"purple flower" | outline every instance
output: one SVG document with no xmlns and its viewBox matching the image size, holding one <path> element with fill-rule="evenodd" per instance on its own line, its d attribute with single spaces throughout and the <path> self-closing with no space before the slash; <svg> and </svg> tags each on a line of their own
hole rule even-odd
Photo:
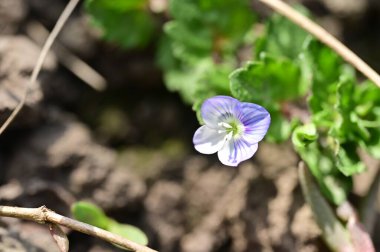
<svg viewBox="0 0 380 252">
<path fill-rule="evenodd" d="M 270 115 L 266 109 L 253 103 L 241 102 L 231 97 L 225 96 L 216 96 L 206 100 L 201 107 L 201 115 L 205 124 L 196 131 L 193 138 L 193 142 L 196 150 L 204 154 L 212 154 L 218 152 L 218 159 L 225 165 L 232 166 L 236 166 L 241 162 L 250 158 L 254 155 L 257 150 L 259 141 L 261 141 L 267 132 L 270 124 Z"/>
</svg>

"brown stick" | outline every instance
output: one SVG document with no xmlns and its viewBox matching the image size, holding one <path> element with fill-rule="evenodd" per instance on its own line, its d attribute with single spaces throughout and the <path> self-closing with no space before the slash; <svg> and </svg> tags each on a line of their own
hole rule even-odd
<svg viewBox="0 0 380 252">
<path fill-rule="evenodd" d="M 58 41 L 56 41 L 52 48 L 53 52 L 57 55 L 59 62 L 80 79 L 91 87 L 98 91 L 103 91 L 106 87 L 106 81 L 103 76 L 102 76 L 90 66 L 73 53 L 66 47 Z M 36 21 L 32 21 L 27 25 L 26 29 L 26 33 L 36 42 L 42 46 L 44 42 L 49 35 L 48 30 L 40 23 Z"/>
<path fill-rule="evenodd" d="M 322 42 L 332 49 L 338 54 L 346 61 L 353 66 L 364 75 L 369 79 L 375 83 L 380 88 L 380 75 L 348 48 L 328 32 L 320 26 L 300 13 L 295 10 L 283 1 L 279 0 L 258 0 L 270 7 L 280 14 L 284 16 L 305 30 L 313 35 L 317 38 Z"/>
<path fill-rule="evenodd" d="M 141 245 L 129 240 L 125 238 L 107 231 L 82 222 L 77 221 L 64 216 L 58 214 L 44 206 L 37 208 L 25 208 L 4 206 L 0 206 L 0 216 L 7 217 L 11 217 L 29 220 L 34 221 L 41 224 L 46 223 L 52 223 L 69 228 L 73 230 L 93 236 L 104 240 L 111 243 L 118 245 L 135 252 L 157 252 L 157 251 Z"/>
<path fill-rule="evenodd" d="M 36 64 L 34 68 L 29 81 L 27 84 L 26 89 L 22 98 L 20 102 L 5 122 L 0 128 L 0 136 L 14 119 L 21 110 L 25 103 L 31 87 L 36 81 L 39 73 L 42 67 L 44 61 L 47 55 L 49 50 L 63 26 L 66 22 L 68 18 L 79 2 L 79 0 L 71 0 L 67 5 L 63 11 L 56 24 L 46 41 L 43 47 Z"/>
</svg>

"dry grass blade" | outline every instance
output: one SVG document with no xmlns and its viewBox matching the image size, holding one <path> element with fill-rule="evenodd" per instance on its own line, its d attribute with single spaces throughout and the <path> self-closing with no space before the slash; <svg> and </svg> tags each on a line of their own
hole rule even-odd
<svg viewBox="0 0 380 252">
<path fill-rule="evenodd" d="M 103 91 L 106 87 L 106 79 L 97 72 L 90 66 L 73 53 L 66 47 L 58 41 L 56 41 L 52 49 L 57 56 L 60 63 L 85 83 L 94 89 L 98 91 Z M 49 35 L 48 30 L 41 24 L 37 22 L 31 22 L 27 27 L 26 31 L 29 36 L 36 42 L 42 46 L 44 42 Z"/>
<path fill-rule="evenodd" d="M 29 92 L 33 84 L 34 84 L 41 69 L 44 61 L 49 51 L 57 36 L 66 22 L 68 18 L 76 7 L 80 0 L 70 0 L 70 1 L 65 8 L 58 20 L 55 26 L 47 39 L 43 47 L 32 73 L 23 96 L 20 102 L 15 109 L 0 128 L 0 136 L 14 119 L 21 110 L 25 103 Z"/>
</svg>

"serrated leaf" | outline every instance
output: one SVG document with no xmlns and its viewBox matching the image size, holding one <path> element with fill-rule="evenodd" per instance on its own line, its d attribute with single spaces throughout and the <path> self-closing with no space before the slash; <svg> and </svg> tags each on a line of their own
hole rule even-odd
<svg viewBox="0 0 380 252">
<path fill-rule="evenodd" d="M 281 115 L 281 110 L 282 102 L 287 101 L 294 100 L 301 97 L 304 93 L 301 78 L 302 78 L 301 71 L 298 65 L 292 61 L 282 58 L 274 58 L 263 55 L 261 61 L 248 62 L 243 68 L 238 69 L 231 73 L 230 78 L 230 88 L 233 96 L 242 101 L 257 103 L 267 108 L 271 114 L 272 120 L 271 126 L 269 130 L 267 139 L 271 141 L 278 142 L 288 139 L 291 131 L 291 123 Z"/>
<path fill-rule="evenodd" d="M 120 224 L 114 221 L 112 221 L 108 227 L 108 231 L 113 232 L 111 233 L 117 234 L 128 239 L 144 246 L 148 244 L 148 239 L 144 232 L 142 231 L 138 228 L 134 226 L 125 224 Z"/>
<path fill-rule="evenodd" d="M 111 221 L 105 214 L 102 209 L 91 203 L 85 202 L 78 202 L 74 204 L 73 204 L 71 208 L 71 211 L 75 219 L 103 229 L 107 229 Z"/>
<path fill-rule="evenodd" d="M 242 68 L 235 70 L 230 76 L 230 86 L 233 96 L 243 101 L 254 102 L 261 104 L 264 106 L 270 106 L 272 102 L 277 102 L 277 103 L 298 98 L 303 95 L 301 92 L 302 88 L 299 86 L 301 74 L 299 66 L 290 60 L 263 56 L 261 61 L 249 62 Z"/>
</svg>

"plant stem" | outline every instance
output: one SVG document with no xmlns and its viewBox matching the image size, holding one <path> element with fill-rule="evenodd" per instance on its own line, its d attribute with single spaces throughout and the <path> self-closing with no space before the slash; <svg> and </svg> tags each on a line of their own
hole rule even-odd
<svg viewBox="0 0 380 252">
<path fill-rule="evenodd" d="M 353 52 L 323 28 L 305 16 L 295 10 L 283 1 L 279 0 L 258 0 L 261 2 L 270 7 L 280 14 L 284 16 L 305 30 L 313 35 L 317 38 L 322 42 L 332 49 L 338 54 L 346 61 L 353 66 L 364 75 L 369 79 L 375 83 L 380 88 L 380 75 L 375 71 L 367 64 Z"/>
<path fill-rule="evenodd" d="M 376 208 L 377 196 L 379 195 L 380 189 L 380 169 L 379 169 L 376 174 L 372 183 L 366 195 L 363 199 L 360 206 L 360 216 L 363 224 L 370 234 L 373 233 L 373 230 L 376 223 L 376 217 L 377 213 Z"/>
<path fill-rule="evenodd" d="M 46 223 L 52 223 L 69 228 L 73 230 L 93 236 L 115 244 L 135 252 L 157 252 L 157 251 L 141 245 L 129 240 L 125 238 L 107 231 L 85 223 L 81 222 L 75 220 L 58 214 L 44 206 L 37 208 L 25 208 L 4 206 L 0 206 L 0 216 L 7 217 L 11 217 L 29 220 L 34 221 L 41 224 Z"/>
<path fill-rule="evenodd" d="M 69 17 L 79 2 L 81 0 L 70 0 L 61 14 L 49 36 L 46 41 L 40 53 L 28 83 L 27 84 L 26 89 L 20 102 L 17 106 L 12 112 L 11 114 L 0 128 L 0 136 L 14 119 L 21 110 L 25 103 L 28 95 L 32 86 L 36 81 L 39 73 L 42 67 L 44 61 L 54 41 Z"/>
<path fill-rule="evenodd" d="M 298 166 L 298 173 L 301 186 L 304 196 L 305 200 L 308 204 L 312 211 L 317 224 L 322 232 L 322 237 L 331 251 L 355 251 L 351 242 L 348 231 L 337 218 L 333 210 L 321 193 L 318 187 L 313 180 L 312 176 L 309 172 L 308 168 L 305 167 L 305 163 L 301 161 Z"/>
</svg>

